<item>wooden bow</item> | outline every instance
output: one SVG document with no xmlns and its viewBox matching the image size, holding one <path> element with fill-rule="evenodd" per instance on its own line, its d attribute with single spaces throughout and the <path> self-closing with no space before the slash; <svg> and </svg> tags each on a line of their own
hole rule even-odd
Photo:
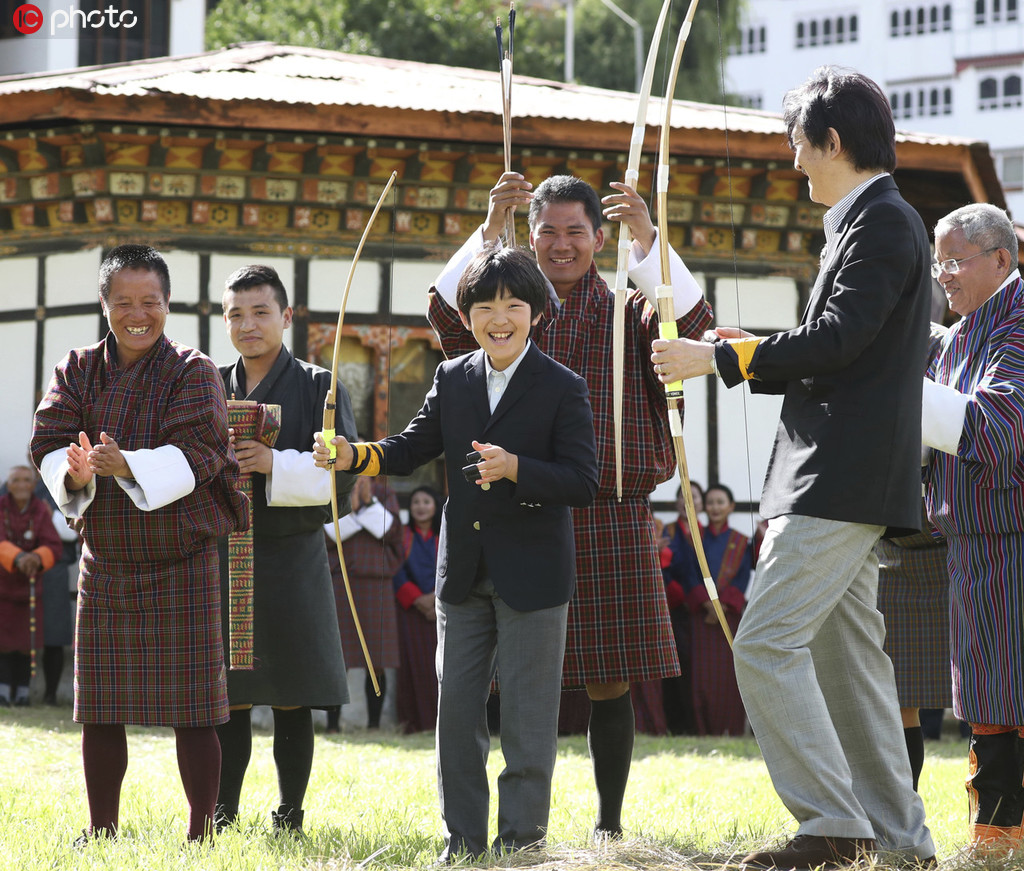
<svg viewBox="0 0 1024 871">
<path fill-rule="evenodd" d="M 514 0 L 510 0 L 508 23 L 509 31 L 508 49 L 504 50 L 502 39 L 502 29 L 500 18 L 496 20 L 495 30 L 498 52 L 498 60 L 502 97 L 503 141 L 504 173 L 509 173 L 511 169 L 511 92 L 513 67 L 514 37 L 516 18 Z M 515 235 L 514 207 L 509 207 L 506 212 L 505 243 L 513 248 L 516 244 Z"/>
<path fill-rule="evenodd" d="M 378 213 L 397 178 L 397 172 L 393 172 L 385 186 L 370 216 L 354 254 L 344 289 L 337 323 L 329 390 L 325 399 L 322 426 L 323 440 L 330 450 L 329 467 L 336 462 L 336 448 L 332 442 L 335 435 L 336 389 L 341 348 L 342 331 L 347 304 L 355 270 L 365 243 Z M 354 623 L 375 693 L 379 697 L 381 693 L 357 612 L 344 558 L 339 522 L 340 517 L 338 504 L 336 475 L 332 467 L 329 471 L 331 482 L 331 504 L 336 546 L 343 580 Z"/>
<path fill-rule="evenodd" d="M 657 179 L 657 213 L 662 282 L 656 289 L 658 305 L 660 338 L 672 340 L 678 338 L 669 256 L 668 224 L 669 152 L 672 106 L 680 61 L 696 10 L 698 0 L 691 1 L 679 32 L 670 68 L 666 90 L 659 148 L 659 161 Z M 682 380 L 665 385 L 669 421 L 693 545 L 703 577 L 703 582 L 719 622 L 731 648 L 733 639 L 718 595 L 716 583 L 711 577 L 699 530 L 686 459 L 679 403 L 683 396 Z"/>
<path fill-rule="evenodd" d="M 616 491 L 618 500 L 622 500 L 622 435 L 624 374 L 624 343 L 626 298 L 628 291 L 628 264 L 632 237 L 628 224 L 623 220 L 619 226 L 616 275 L 613 290 L 614 299 L 613 322 L 613 413 Z M 639 166 L 645 137 L 648 106 L 662 33 L 673 0 L 664 0 L 651 41 L 640 87 L 636 118 L 633 126 L 624 183 L 636 190 L 639 179 Z"/>
</svg>

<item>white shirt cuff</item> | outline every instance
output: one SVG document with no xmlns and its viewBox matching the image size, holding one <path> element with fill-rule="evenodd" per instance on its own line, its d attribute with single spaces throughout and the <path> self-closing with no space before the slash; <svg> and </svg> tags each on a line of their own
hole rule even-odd
<svg viewBox="0 0 1024 871">
<path fill-rule="evenodd" d="M 95 477 L 82 490 L 70 492 L 65 488 L 65 481 L 69 468 L 66 449 L 61 448 L 53 451 L 44 457 L 41 464 L 40 473 L 42 479 L 62 514 L 71 518 L 80 518 L 94 499 L 96 491 Z"/>
<path fill-rule="evenodd" d="M 972 397 L 947 386 L 925 379 L 924 384 L 922 407 L 922 440 L 924 445 L 956 456 L 963 431 L 967 406 Z"/>
<path fill-rule="evenodd" d="M 467 240 L 463 245 L 450 259 L 434 283 L 434 289 L 450 307 L 457 310 L 456 299 L 456 292 L 459 280 L 469 262 L 484 248 L 483 229 L 482 224 Z"/>
<path fill-rule="evenodd" d="M 375 499 L 371 504 L 356 513 L 355 518 L 364 530 L 379 539 L 383 537 L 391 527 L 394 519 L 392 514 Z"/>
<path fill-rule="evenodd" d="M 340 540 L 344 541 L 351 537 L 358 532 L 362 531 L 362 527 L 350 513 L 339 519 L 338 524 L 340 534 Z M 335 534 L 335 530 L 333 522 L 325 524 L 325 530 L 328 536 L 332 541 L 337 542 L 339 539 Z"/>
<path fill-rule="evenodd" d="M 660 249 L 657 233 L 649 253 L 642 260 L 642 246 L 634 239 L 629 256 L 629 277 L 657 310 L 655 290 L 662 282 L 660 256 Z M 676 316 L 680 317 L 690 311 L 703 298 L 703 291 L 677 253 L 670 246 L 669 251 L 671 278 Z"/>
<path fill-rule="evenodd" d="M 65 515 L 58 508 L 53 512 L 52 519 L 53 524 L 58 535 L 63 542 L 70 542 L 77 541 L 78 535 L 75 531 L 68 526 Z"/>
<path fill-rule="evenodd" d="M 164 445 L 154 449 L 145 449 L 121 452 L 131 471 L 134 480 L 115 476 L 117 482 L 137 507 L 143 511 L 152 511 L 170 504 L 191 493 L 195 488 L 195 477 L 186 457 L 178 447 L 173 445 Z"/>
<path fill-rule="evenodd" d="M 296 507 L 322 505 L 330 502 L 331 494 L 330 473 L 326 470 L 316 467 L 311 452 L 300 452 L 294 449 L 272 450 L 272 472 L 267 477 L 265 490 L 267 505 L 271 507 Z"/>
</svg>

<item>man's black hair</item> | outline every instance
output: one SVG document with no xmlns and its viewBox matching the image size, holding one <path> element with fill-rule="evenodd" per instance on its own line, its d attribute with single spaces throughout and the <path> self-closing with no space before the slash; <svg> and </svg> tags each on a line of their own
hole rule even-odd
<svg viewBox="0 0 1024 871">
<path fill-rule="evenodd" d="M 229 292 L 239 292 L 266 285 L 271 287 L 281 312 L 284 312 L 289 305 L 287 292 L 276 270 L 270 266 L 261 264 L 253 264 L 241 267 L 231 274 L 225 281 L 225 294 Z M 224 307 L 222 295 L 222 308 Z"/>
<path fill-rule="evenodd" d="M 841 143 L 855 169 L 859 171 L 875 170 L 891 172 L 896 168 L 895 128 L 891 107 L 880 87 L 871 79 L 853 70 L 830 66 L 822 66 L 815 70 L 806 82 L 786 94 L 783 105 L 783 116 L 791 149 L 794 135 L 799 129 L 809 145 L 821 150 L 828 141 L 828 132 L 831 127 L 838 133 Z"/>
<path fill-rule="evenodd" d="M 602 211 L 599 197 L 591 185 L 582 179 L 569 175 L 555 175 L 544 180 L 536 189 L 529 208 L 528 221 L 531 229 L 535 227 L 540 211 L 550 203 L 581 203 L 595 233 L 602 228 Z"/>
<path fill-rule="evenodd" d="M 150 272 L 158 277 L 165 302 L 170 297 L 170 281 L 168 268 L 162 256 L 152 247 L 136 244 L 123 244 L 110 250 L 101 263 L 99 274 L 99 295 L 104 303 L 108 302 L 112 277 L 122 270 L 134 270 Z"/>
</svg>

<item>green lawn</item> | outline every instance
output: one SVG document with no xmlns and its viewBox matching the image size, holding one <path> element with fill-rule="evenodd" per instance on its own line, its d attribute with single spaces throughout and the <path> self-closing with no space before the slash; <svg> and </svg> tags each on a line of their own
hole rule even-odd
<svg viewBox="0 0 1024 871">
<path fill-rule="evenodd" d="M 269 733 L 255 732 L 253 758 L 243 792 L 241 830 L 224 832 L 213 848 L 183 846 L 185 809 L 170 730 L 129 729 L 129 766 L 122 797 L 120 840 L 94 843 L 76 852 L 69 845 L 88 820 L 80 760 L 80 734 L 67 709 L 0 710 L 0 871 L 39 869 L 218 869 L 245 871 L 288 869 L 429 868 L 441 849 L 431 736 L 366 735 L 318 736 L 313 774 L 306 802 L 306 839 L 271 836 L 268 818 L 277 796 Z M 627 838 L 621 843 L 595 847 L 590 841 L 595 795 L 584 737 L 562 738 L 555 777 L 548 852 L 496 860 L 493 865 L 560 869 L 607 868 L 716 868 L 792 831 L 793 822 L 776 797 L 753 739 L 638 738 L 624 815 Z M 1021 862 L 974 863 L 959 854 L 966 841 L 966 800 L 963 785 L 967 743 L 948 733 L 941 742 L 929 742 L 921 789 L 943 868 L 1020 868 Z M 496 741 L 490 765 L 493 783 L 502 763 Z"/>
</svg>

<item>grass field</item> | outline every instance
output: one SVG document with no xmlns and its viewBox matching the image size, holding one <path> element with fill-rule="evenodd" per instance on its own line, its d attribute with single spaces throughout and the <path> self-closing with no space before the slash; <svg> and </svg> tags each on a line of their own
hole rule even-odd
<svg viewBox="0 0 1024 871">
<path fill-rule="evenodd" d="M 185 808 L 170 729 L 129 729 L 129 764 L 121 804 L 121 836 L 116 842 L 94 842 L 78 852 L 69 846 L 88 820 L 80 760 L 80 731 L 65 708 L 0 709 L 0 870 L 67 869 L 277 871 L 281 869 L 399 869 L 431 867 L 442 847 L 435 789 L 432 736 L 354 733 L 317 737 L 313 774 L 306 802 L 306 838 L 276 837 L 270 833 L 269 814 L 277 799 L 270 733 L 257 731 L 242 800 L 242 827 L 224 832 L 213 847 L 183 846 Z M 784 838 L 795 825 L 776 797 L 753 739 L 656 738 L 638 735 L 623 821 L 628 834 L 623 841 L 596 847 L 590 837 L 594 813 L 593 781 L 584 737 L 562 738 L 556 769 L 548 851 L 495 859 L 489 866 L 555 869 L 703 869 L 734 867 L 746 851 Z M 963 785 L 967 743 L 949 733 L 939 742 L 929 742 L 921 789 L 943 869 L 1019 869 L 1023 862 L 1010 859 L 981 863 L 965 858 L 966 800 Z M 500 748 L 495 740 L 490 765 L 493 782 L 501 766 Z M 495 828 L 493 796 L 491 834 Z"/>
</svg>

